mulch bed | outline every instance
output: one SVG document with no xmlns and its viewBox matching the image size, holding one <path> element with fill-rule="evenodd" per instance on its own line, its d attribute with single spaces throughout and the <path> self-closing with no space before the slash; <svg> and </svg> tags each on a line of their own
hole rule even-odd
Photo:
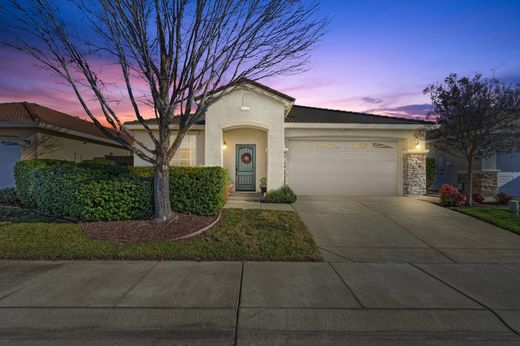
<svg viewBox="0 0 520 346">
<path fill-rule="evenodd" d="M 212 227 L 219 220 L 220 216 L 203 216 L 183 214 L 178 214 L 175 218 L 167 222 L 159 222 L 151 220 L 134 220 L 116 221 L 104 222 L 106 221 L 83 223 L 80 224 L 86 234 L 93 239 L 104 240 L 109 240 L 123 242 L 134 242 L 163 241 L 189 238 L 197 235 Z"/>
</svg>

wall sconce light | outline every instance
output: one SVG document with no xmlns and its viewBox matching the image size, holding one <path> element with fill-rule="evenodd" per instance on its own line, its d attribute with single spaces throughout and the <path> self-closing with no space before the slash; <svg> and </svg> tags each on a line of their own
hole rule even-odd
<svg viewBox="0 0 520 346">
<path fill-rule="evenodd" d="M 225 140 L 222 145 L 222 149 L 225 150 L 227 149 L 227 144 Z"/>
<path fill-rule="evenodd" d="M 415 144 L 415 148 L 418 149 L 420 149 L 421 145 L 418 139 L 417 139 Z"/>
</svg>

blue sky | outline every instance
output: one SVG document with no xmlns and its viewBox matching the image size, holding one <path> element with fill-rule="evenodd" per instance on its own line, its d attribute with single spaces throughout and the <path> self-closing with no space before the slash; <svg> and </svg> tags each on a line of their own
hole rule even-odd
<svg viewBox="0 0 520 346">
<path fill-rule="evenodd" d="M 441 81 L 450 73 L 469 74 L 480 72 L 488 76 L 493 75 L 507 82 L 520 82 L 520 0 L 454 0 L 448 1 L 348 0 L 320 0 L 320 12 L 332 20 L 327 32 L 320 45 L 313 53 L 309 71 L 296 76 L 274 78 L 263 83 L 296 97 L 296 104 L 376 113 L 397 116 L 420 116 L 427 110 L 429 99 L 421 92 L 429 83 Z M 0 102 L 23 100 L 37 102 L 72 114 L 83 115 L 78 104 L 68 88 L 49 77 L 48 73 L 35 68 L 31 59 L 3 47 L 0 53 Z"/>
</svg>

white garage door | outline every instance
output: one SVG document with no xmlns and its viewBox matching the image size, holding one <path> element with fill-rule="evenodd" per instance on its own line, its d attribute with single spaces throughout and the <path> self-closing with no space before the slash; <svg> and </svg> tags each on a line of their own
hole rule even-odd
<svg viewBox="0 0 520 346">
<path fill-rule="evenodd" d="M 14 187 L 15 185 L 13 170 L 15 164 L 20 158 L 20 146 L 17 142 L 4 141 L 0 141 L 0 188 L 10 187 Z"/>
<path fill-rule="evenodd" d="M 290 140 L 288 154 L 288 184 L 298 194 L 331 194 L 360 195 L 397 195 L 397 142 L 356 141 L 342 141 Z"/>
</svg>

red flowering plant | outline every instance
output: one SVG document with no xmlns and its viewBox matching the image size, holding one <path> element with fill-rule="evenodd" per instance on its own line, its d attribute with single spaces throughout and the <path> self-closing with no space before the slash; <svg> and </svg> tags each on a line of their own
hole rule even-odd
<svg viewBox="0 0 520 346">
<path fill-rule="evenodd" d="M 504 192 L 500 192 L 497 196 L 496 199 L 498 204 L 508 205 L 508 203 L 512 200 L 512 196 Z"/>
<path fill-rule="evenodd" d="M 443 184 L 439 190 L 440 197 L 442 204 L 452 207 L 456 207 L 461 205 L 465 203 L 466 199 L 464 195 L 458 191 L 458 190 L 454 185 L 448 184 Z"/>
</svg>

